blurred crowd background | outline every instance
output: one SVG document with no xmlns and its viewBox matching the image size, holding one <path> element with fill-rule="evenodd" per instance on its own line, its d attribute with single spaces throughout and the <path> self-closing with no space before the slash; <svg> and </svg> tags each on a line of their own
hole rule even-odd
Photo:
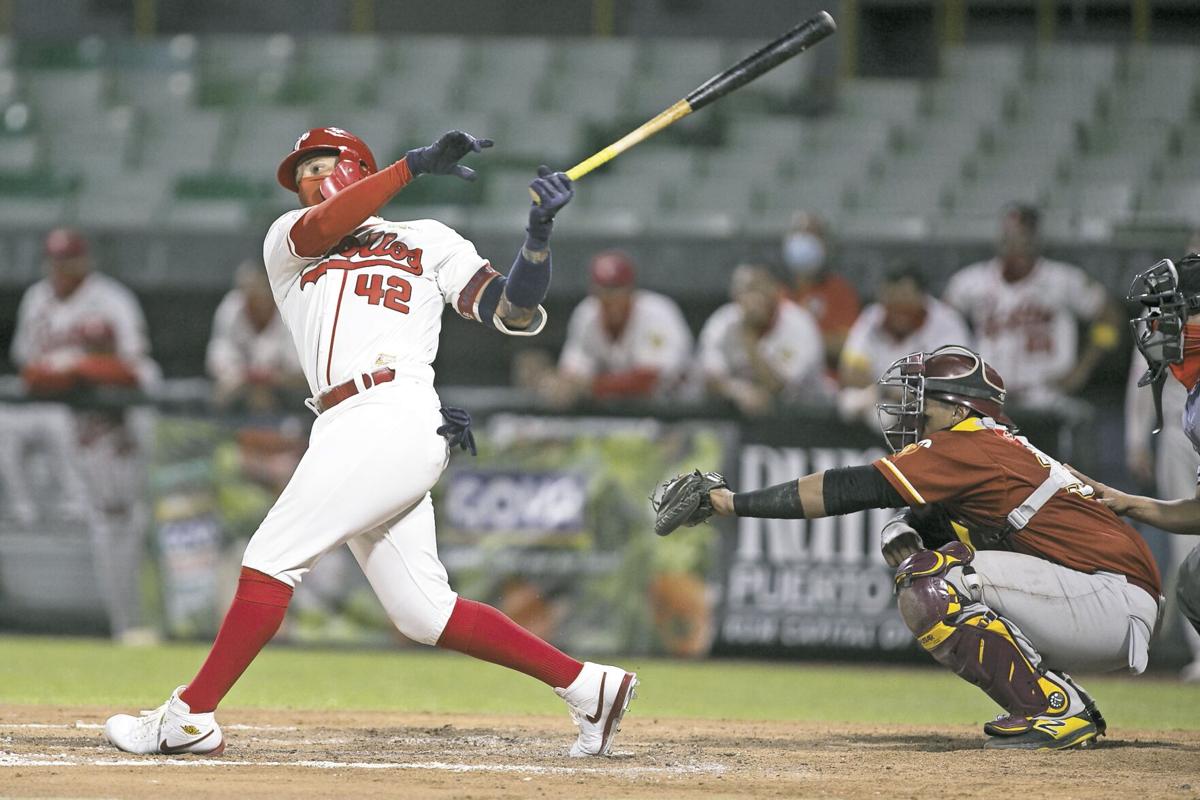
<svg viewBox="0 0 1200 800">
<path fill-rule="evenodd" d="M 1128 338 L 1124 292 L 1135 271 L 1200 246 L 1200 6 L 1185 0 L 847 0 L 737 3 L 706 0 L 413 1 L 0 0 L 0 534 L 0 625 L 109 631 L 128 641 L 207 633 L 230 565 L 304 449 L 306 389 L 268 290 L 260 256 L 266 226 L 295 201 L 272 181 L 276 164 L 304 129 L 337 124 L 365 138 L 383 164 L 455 127 L 497 140 L 476 162 L 477 183 L 422 178 L 398 194 L 383 217 L 440 219 L 498 259 L 520 240 L 530 178 L 540 162 L 565 169 L 664 108 L 705 79 L 824 6 L 841 25 L 834 38 L 584 178 L 557 228 L 547 331 L 532 341 L 511 341 L 447 316 L 436 369 L 443 397 L 476 413 L 496 442 L 555 441 L 574 454 L 552 467 L 567 476 L 590 470 L 642 493 L 680 457 L 700 453 L 750 483 L 825 463 L 859 462 L 881 444 L 874 418 L 875 379 L 898 356 L 952 342 L 977 346 L 1007 380 L 1016 420 L 1046 449 L 1120 485 L 1172 496 L 1192 495 L 1197 460 L 1185 443 L 1150 437 L 1153 411 L 1134 385 L 1143 367 Z M 658 611 L 632 620 L 620 637 L 598 626 L 585 645 L 681 653 L 905 648 L 909 637 L 888 633 L 882 610 L 814 596 L 792 608 L 766 597 L 785 572 L 850 564 L 867 584 L 884 574 L 867 518 L 839 528 L 794 524 L 707 538 L 612 586 L 603 582 L 644 556 L 645 514 L 596 504 L 608 486 L 575 485 L 576 513 L 496 524 L 479 513 L 504 461 L 465 471 L 447 524 L 462 540 L 461 580 L 486 569 L 471 548 L 523 554 L 486 587 L 515 617 L 553 637 L 603 541 L 626 555 L 592 574 L 612 605 L 648 591 Z M 294 634 L 357 639 L 377 621 L 350 590 L 355 577 L 331 564 L 295 613 Z M 561 492 L 562 484 L 538 484 L 548 466 L 530 453 L 528 491 Z M 737 570 L 758 559 L 767 566 L 759 597 Z M 575 549 L 577 561 L 532 568 L 524 558 Z M 1147 534 L 1166 572 L 1179 543 Z M 1172 624 L 1167 659 L 1183 660 L 1182 632 Z M 610 448 L 603 468 L 588 452 Z"/>
</svg>

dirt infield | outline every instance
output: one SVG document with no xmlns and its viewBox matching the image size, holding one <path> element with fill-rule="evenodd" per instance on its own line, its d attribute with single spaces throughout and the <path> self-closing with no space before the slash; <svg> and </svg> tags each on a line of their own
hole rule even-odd
<svg viewBox="0 0 1200 800">
<path fill-rule="evenodd" d="M 1054 798 L 1139 797 L 1200 798 L 1200 732 L 1116 732 L 1095 750 L 1063 753 L 994 753 L 981 750 L 982 735 L 974 729 L 935 730 L 894 726 L 830 726 L 819 724 L 651 719 L 628 716 L 613 758 L 581 761 L 564 757 L 574 730 L 566 716 L 509 718 L 375 713 L 224 711 L 228 749 L 220 759 L 139 757 L 118 753 L 105 743 L 99 726 L 107 709 L 0 706 L 0 796 L 7 797 L 327 797 L 615 797 L 694 798 L 735 797 L 863 797 Z"/>
</svg>

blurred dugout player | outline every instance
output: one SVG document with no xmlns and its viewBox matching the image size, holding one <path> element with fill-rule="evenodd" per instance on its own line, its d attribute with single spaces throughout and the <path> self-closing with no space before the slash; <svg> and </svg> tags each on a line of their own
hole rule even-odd
<svg viewBox="0 0 1200 800">
<path fill-rule="evenodd" d="M 997 255 L 993 259 L 965 267 L 952 277 L 942 299 L 960 311 L 972 326 L 979 351 L 1006 378 L 1011 400 L 1032 405 L 1044 404 L 1063 394 L 1074 394 L 1084 387 L 1096 367 L 1119 343 L 1123 317 L 1100 284 L 1078 267 L 1041 256 L 1040 213 L 1030 206 L 1013 205 L 1002 216 Z M 1086 345 L 1081 349 L 1076 325 L 1081 321 L 1090 324 Z"/>
<path fill-rule="evenodd" d="M 636 287 L 636 267 L 628 255 L 618 251 L 604 251 L 594 257 L 590 265 L 591 294 L 574 309 L 569 322 L 567 336 L 558 365 L 559 377 L 570 397 L 590 396 L 598 400 L 667 396 L 679 387 L 692 354 L 693 337 L 677 304 L 664 295 Z"/>
<path fill-rule="evenodd" d="M 74 398 L 95 388 L 114 387 L 149 389 L 160 379 L 157 365 L 150 359 L 145 320 L 134 294 L 111 278 L 95 272 L 87 239 L 78 231 L 62 228 L 51 231 L 44 242 L 47 277 L 26 290 L 19 307 L 12 356 L 29 394 L 44 399 Z M 75 415 L 75 463 L 83 474 L 92 514 L 93 550 L 98 586 L 106 604 L 113 635 L 133 641 L 141 636 L 139 581 L 147 514 L 144 501 L 145 456 L 151 436 L 152 415 L 116 410 L 79 410 Z"/>
<path fill-rule="evenodd" d="M 776 411 L 789 402 L 825 403 L 830 395 L 824 375 L 820 333 L 812 315 L 786 298 L 779 283 L 765 267 L 742 265 L 735 269 L 731 281 L 732 302 L 717 309 L 706 322 L 701 332 L 698 358 L 707 389 L 713 395 L 730 401 L 746 416 L 758 416 Z"/>
<path fill-rule="evenodd" d="M 216 310 L 206 356 L 207 372 L 214 382 L 214 403 L 220 407 L 260 412 L 280 409 L 290 401 L 307 394 L 306 384 L 291 337 L 278 314 L 264 267 L 249 259 L 238 266 L 235 277 L 235 288 L 226 295 Z"/>
<path fill-rule="evenodd" d="M 866 307 L 851 328 L 840 357 L 838 407 L 844 418 L 874 422 L 875 404 L 878 400 L 878 379 L 892 363 L 912 352 L 931 352 L 946 344 L 971 345 L 971 337 L 965 322 L 957 311 L 927 293 L 924 277 L 915 265 L 903 264 L 892 269 L 881 284 L 878 301 Z"/>
<path fill-rule="evenodd" d="M 825 363 L 831 374 L 837 370 L 840 353 L 849 331 L 860 312 L 860 301 L 856 290 L 850 282 L 830 269 L 830 241 L 827 229 L 822 220 L 808 212 L 798 212 L 782 242 L 782 257 L 792 277 L 791 298 L 814 317 L 822 336 Z"/>
<path fill-rule="evenodd" d="M 1179 421 L 1183 419 L 1188 392 L 1178 380 L 1168 380 L 1163 383 L 1162 400 L 1164 424 L 1156 437 L 1151 434 L 1155 418 L 1152 393 L 1141 389 L 1137 384 L 1147 369 L 1147 361 L 1134 349 L 1125 399 L 1126 459 L 1128 470 L 1144 487 L 1154 485 L 1157 496 L 1170 499 L 1193 497 L 1196 492 L 1197 476 L 1200 472 L 1200 458 Z M 1181 628 L 1193 661 L 1182 670 L 1181 678 L 1191 681 L 1200 681 L 1200 633 L 1185 622 Z M 1200 542 L 1199 536 L 1175 535 L 1167 537 L 1172 567 L 1179 565 Z M 1152 438 L 1156 446 L 1151 448 Z"/>
</svg>

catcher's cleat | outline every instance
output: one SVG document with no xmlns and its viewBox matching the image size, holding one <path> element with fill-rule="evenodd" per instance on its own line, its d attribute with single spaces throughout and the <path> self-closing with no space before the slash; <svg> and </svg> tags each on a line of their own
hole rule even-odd
<svg viewBox="0 0 1200 800">
<path fill-rule="evenodd" d="M 110 717 L 105 724 L 105 737 L 120 750 L 131 753 L 175 755 L 188 754 L 219 756 L 226 749 L 223 735 L 212 712 L 192 713 L 187 704 L 178 697 L 186 686 L 179 686 L 165 704 L 151 711 L 145 711 L 139 716 L 120 714 Z"/>
<path fill-rule="evenodd" d="M 991 737 L 985 743 L 984 748 L 993 749 L 1056 750 L 1072 748 L 1084 749 L 1097 746 L 1100 738 L 1106 731 L 1106 722 L 1094 703 L 1088 703 L 1080 713 L 1064 718 L 1056 718 L 1047 716 L 1031 717 L 1004 716 L 985 724 L 984 730 Z"/>
<path fill-rule="evenodd" d="M 570 757 L 605 756 L 610 754 L 612 745 L 624 715 L 633 699 L 638 682 L 635 674 L 616 667 L 585 662 L 583 669 L 573 683 L 565 688 L 556 688 L 555 692 L 567 703 L 569 712 L 580 732 L 569 753 Z"/>
</svg>

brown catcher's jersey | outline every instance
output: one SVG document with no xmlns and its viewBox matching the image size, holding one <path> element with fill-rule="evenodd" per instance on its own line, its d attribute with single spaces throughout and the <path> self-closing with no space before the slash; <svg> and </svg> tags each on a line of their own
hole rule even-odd
<svg viewBox="0 0 1200 800">
<path fill-rule="evenodd" d="M 968 531 L 995 531 L 1004 528 L 1008 514 L 1022 504 L 1049 477 L 1051 468 L 1060 466 L 1021 438 L 989 420 L 970 417 L 949 430 L 939 431 L 891 456 L 879 459 L 873 464 L 909 504 L 916 507 L 937 503 Z M 1091 488 L 1077 482 L 1055 492 L 1023 529 L 1013 532 L 1006 539 L 1008 549 L 1045 559 L 1087 574 L 1102 571 L 1120 574 L 1156 598 L 1161 594 L 1161 577 L 1147 545 L 1138 533 L 1106 507 L 1091 498 Z M 980 544 L 968 534 L 959 534 L 975 546 Z"/>
</svg>

